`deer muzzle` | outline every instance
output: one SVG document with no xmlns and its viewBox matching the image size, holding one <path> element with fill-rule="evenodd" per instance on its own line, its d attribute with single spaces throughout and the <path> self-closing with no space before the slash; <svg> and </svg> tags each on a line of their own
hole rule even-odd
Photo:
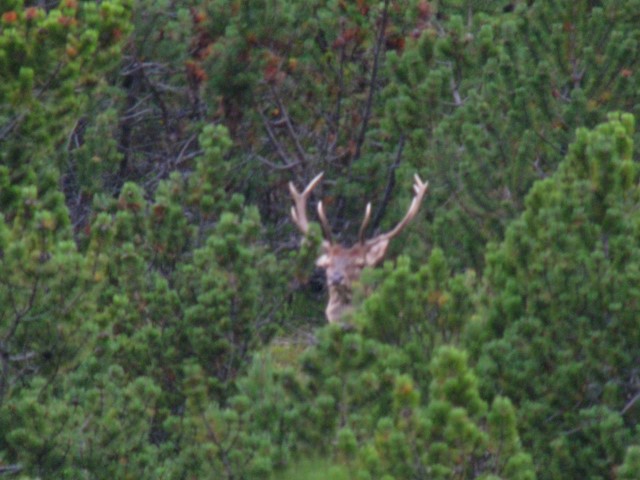
<svg viewBox="0 0 640 480">
<path fill-rule="evenodd" d="M 341 286 L 345 284 L 345 276 L 343 272 L 337 271 L 333 271 L 335 272 L 327 272 L 327 281 L 330 286 Z"/>
</svg>

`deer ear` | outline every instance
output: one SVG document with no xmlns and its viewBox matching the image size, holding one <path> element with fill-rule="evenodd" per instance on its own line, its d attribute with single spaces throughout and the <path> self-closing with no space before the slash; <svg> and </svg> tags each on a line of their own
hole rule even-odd
<svg viewBox="0 0 640 480">
<path fill-rule="evenodd" d="M 323 240 L 321 245 L 322 255 L 318 257 L 315 263 L 317 267 L 326 269 L 330 263 L 331 243 L 326 240 Z"/>
<path fill-rule="evenodd" d="M 315 263 L 317 267 L 326 269 L 329 265 L 329 256 L 326 254 L 322 254 L 316 261 Z"/>
<path fill-rule="evenodd" d="M 389 239 L 382 239 L 375 242 L 368 246 L 365 256 L 366 264 L 368 266 L 374 266 L 378 264 L 384 257 L 389 243 Z"/>
</svg>

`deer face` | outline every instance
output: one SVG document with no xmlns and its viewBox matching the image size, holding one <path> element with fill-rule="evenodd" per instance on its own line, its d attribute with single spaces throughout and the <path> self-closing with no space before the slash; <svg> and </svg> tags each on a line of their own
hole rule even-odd
<svg viewBox="0 0 640 480">
<path fill-rule="evenodd" d="M 365 245 L 357 244 L 349 248 L 344 247 L 340 245 L 334 245 L 324 241 L 322 247 L 323 252 L 316 262 L 316 266 L 325 270 L 326 274 L 327 285 L 331 287 L 335 287 L 342 290 L 351 290 L 351 285 L 359 280 L 362 270 L 366 267 L 372 267 L 378 264 L 384 257 L 389 241 L 373 245 L 363 244 Z"/>
<path fill-rule="evenodd" d="M 417 175 L 415 175 L 414 191 L 415 195 L 407 213 L 402 221 L 391 231 L 368 240 L 364 239 L 364 233 L 371 214 L 371 204 L 367 205 L 364 219 L 359 234 L 359 242 L 348 248 L 334 243 L 331 238 L 331 231 L 321 202 L 318 203 L 318 215 L 321 221 L 325 238 L 322 244 L 322 253 L 316 262 L 317 266 L 325 270 L 327 286 L 329 291 L 329 302 L 325 312 L 329 322 L 337 322 L 352 308 L 353 284 L 358 281 L 364 267 L 373 267 L 380 263 L 384 257 L 390 240 L 402 230 L 417 213 L 422 199 L 428 187 L 428 182 L 423 183 Z M 306 202 L 311 192 L 319 182 L 323 174 L 318 174 L 300 194 L 291 182 L 289 186 L 295 205 L 291 213 L 294 222 L 305 236 L 308 232 L 308 222 L 306 214 Z"/>
<path fill-rule="evenodd" d="M 326 282 L 329 292 L 329 302 L 325 312 L 329 322 L 336 322 L 351 309 L 353 293 L 353 284 L 359 281 L 362 272 L 365 267 L 374 267 L 383 259 L 388 245 L 388 241 L 378 242 L 374 244 L 357 244 L 349 248 L 336 244 L 332 244 L 325 240 L 322 244 L 322 255 L 316 260 L 316 266 L 325 270 Z"/>
</svg>

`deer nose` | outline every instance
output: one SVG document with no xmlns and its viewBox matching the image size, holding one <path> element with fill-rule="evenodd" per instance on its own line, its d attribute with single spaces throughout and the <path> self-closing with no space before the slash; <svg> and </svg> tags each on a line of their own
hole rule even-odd
<svg viewBox="0 0 640 480">
<path fill-rule="evenodd" d="M 328 282 L 331 285 L 340 285 L 344 282 L 344 277 L 343 273 L 339 272 L 333 272 L 329 275 Z"/>
</svg>

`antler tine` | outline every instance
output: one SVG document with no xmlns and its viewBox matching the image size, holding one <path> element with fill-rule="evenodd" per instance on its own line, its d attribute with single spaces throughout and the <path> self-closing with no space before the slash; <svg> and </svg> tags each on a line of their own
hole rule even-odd
<svg viewBox="0 0 640 480">
<path fill-rule="evenodd" d="M 372 239 L 370 242 L 376 242 L 382 240 L 387 240 L 392 238 L 399 234 L 416 215 L 420 207 L 421 202 L 429 186 L 429 182 L 423 182 L 419 176 L 415 173 L 414 180 L 413 190 L 415 194 L 412 200 L 408 210 L 404 218 L 390 231 Z"/>
<path fill-rule="evenodd" d="M 333 243 L 331 232 L 331 228 L 325 214 L 322 201 L 319 201 L 317 207 L 318 215 L 320 219 L 323 232 L 326 240 L 331 244 Z"/>
<path fill-rule="evenodd" d="M 368 225 L 370 220 L 371 212 L 371 204 L 369 201 L 366 206 L 365 213 L 359 232 L 359 236 L 358 236 L 360 244 L 364 244 L 366 240 L 365 238 L 366 228 Z"/>
<path fill-rule="evenodd" d="M 301 194 L 294 186 L 293 182 L 288 182 L 289 189 L 294 202 L 294 206 L 292 206 L 291 211 L 292 220 L 303 234 L 306 235 L 308 231 L 309 227 L 306 210 L 306 204 L 309 196 L 312 191 L 322 179 L 324 172 L 322 172 L 315 177 L 314 177 Z"/>
</svg>

